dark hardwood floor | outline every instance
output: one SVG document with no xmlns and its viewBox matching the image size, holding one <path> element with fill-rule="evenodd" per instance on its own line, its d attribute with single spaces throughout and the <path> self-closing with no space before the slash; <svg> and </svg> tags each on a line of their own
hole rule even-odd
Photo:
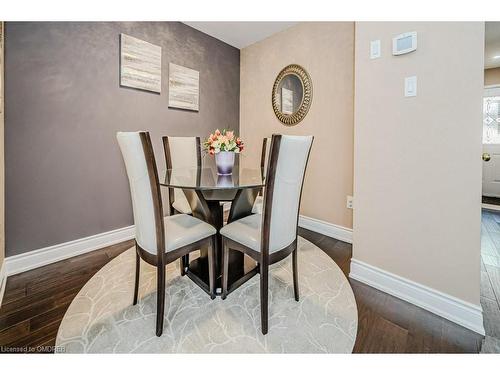
<svg viewBox="0 0 500 375">
<path fill-rule="evenodd" d="M 479 353 L 481 346 L 482 336 L 436 315 L 357 281 L 349 279 L 356 298 L 358 310 L 358 332 L 353 353 Z M 299 234 L 315 244 L 326 252 L 339 266 L 347 277 L 350 269 L 350 262 L 352 255 L 352 245 L 301 228 Z"/>
<path fill-rule="evenodd" d="M 133 245 L 134 241 L 127 241 L 122 243 L 65 260 L 9 277 L 7 281 L 5 292 L 0 310 L 0 353 L 20 352 L 37 353 L 53 352 L 58 327 L 69 305 L 78 292 L 89 279 L 101 268 L 112 259 Z"/>
<path fill-rule="evenodd" d="M 17 275 L 8 278 L 4 299 L 0 312 L 0 352 L 7 352 L 13 348 L 39 348 L 38 352 L 51 351 L 59 325 L 71 301 L 80 289 L 105 263 L 133 245 L 132 240 L 124 243 L 112 246 Z M 481 346 L 482 336 L 426 311 L 354 280 L 350 280 L 356 298 L 358 309 L 358 332 L 354 352 L 359 353 L 479 353 Z M 347 276 L 349 272 L 352 249 L 351 245 L 301 228 L 299 234 L 325 251 L 339 266 Z M 500 273 L 496 281 L 500 287 Z"/>
</svg>

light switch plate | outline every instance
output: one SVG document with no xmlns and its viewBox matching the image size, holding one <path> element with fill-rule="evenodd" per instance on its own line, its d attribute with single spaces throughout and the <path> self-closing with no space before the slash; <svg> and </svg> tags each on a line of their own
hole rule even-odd
<svg viewBox="0 0 500 375">
<path fill-rule="evenodd" d="M 353 196 L 347 196 L 346 203 L 346 207 L 349 209 L 353 209 Z"/>
<path fill-rule="evenodd" d="M 381 55 L 381 44 L 380 40 L 374 40 L 370 42 L 370 59 L 375 59 L 380 57 Z"/>
<path fill-rule="evenodd" d="M 405 86 L 404 91 L 405 97 L 413 97 L 417 96 L 417 76 L 411 76 L 405 78 Z"/>
</svg>

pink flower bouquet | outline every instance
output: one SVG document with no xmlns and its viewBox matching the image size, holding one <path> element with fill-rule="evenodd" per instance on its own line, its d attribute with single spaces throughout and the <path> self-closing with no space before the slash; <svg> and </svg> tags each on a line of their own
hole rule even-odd
<svg viewBox="0 0 500 375">
<path fill-rule="evenodd" d="M 234 134 L 234 131 L 230 130 L 223 129 L 222 132 L 218 129 L 212 134 L 211 134 L 203 144 L 205 149 L 210 155 L 214 155 L 223 152 L 229 152 L 238 153 L 242 152 L 244 148 L 244 144 L 242 140 Z"/>
</svg>

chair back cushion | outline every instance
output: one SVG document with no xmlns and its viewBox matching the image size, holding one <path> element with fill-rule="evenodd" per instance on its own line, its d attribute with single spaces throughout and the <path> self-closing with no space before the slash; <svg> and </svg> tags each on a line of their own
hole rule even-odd
<svg viewBox="0 0 500 375">
<path fill-rule="evenodd" d="M 297 225 L 302 187 L 307 163 L 313 139 L 313 136 L 294 136 L 282 135 L 279 144 L 279 149 L 274 176 L 269 175 L 267 179 L 271 183 L 269 187 L 273 189 L 272 196 L 271 216 L 269 221 L 270 225 L 269 238 L 269 249 L 279 250 L 289 245 L 296 239 L 297 231 Z M 266 208 L 268 203 L 265 196 L 264 215 L 267 215 Z M 271 163 L 276 156 L 271 154 L 269 163 Z M 268 165 L 268 173 L 272 173 L 271 170 Z M 276 150 L 271 149 L 271 153 L 275 153 Z M 266 223 L 266 218 L 264 217 L 264 223 Z M 265 195 L 269 193 L 266 191 Z"/>
<path fill-rule="evenodd" d="M 142 143 L 140 132 L 117 132 L 117 138 L 123 157 L 129 182 L 131 195 L 136 236 L 137 243 L 144 249 L 149 252 L 156 254 L 157 247 L 155 213 L 155 209 L 152 190 L 145 153 Z"/>
<path fill-rule="evenodd" d="M 197 168 L 199 160 L 198 154 L 202 151 L 198 149 L 199 145 L 196 137 L 170 137 L 169 135 L 168 140 L 170 155 L 170 160 L 172 168 Z M 181 189 L 174 189 L 174 201 L 189 207 L 189 205 L 185 196 Z"/>
</svg>

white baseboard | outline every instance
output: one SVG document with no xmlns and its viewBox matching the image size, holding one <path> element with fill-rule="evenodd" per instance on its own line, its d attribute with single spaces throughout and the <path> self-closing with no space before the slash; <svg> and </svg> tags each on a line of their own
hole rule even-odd
<svg viewBox="0 0 500 375">
<path fill-rule="evenodd" d="M 134 226 L 129 226 L 83 238 L 68 242 L 55 245 L 6 258 L 3 272 L 8 276 L 16 274 L 82 254 L 134 238 L 135 233 Z M 346 242 L 352 243 L 352 230 L 316 219 L 303 216 L 300 216 L 299 222 L 299 226 Z M 226 211 L 229 207 L 225 205 Z"/>
<path fill-rule="evenodd" d="M 83 238 L 72 241 L 51 246 L 21 254 L 5 258 L 6 272 L 7 276 L 9 276 L 26 271 L 52 263 L 92 251 L 124 241 L 134 238 L 135 234 L 134 226 L 129 226 Z"/>
<path fill-rule="evenodd" d="M 5 258 L 0 265 L 0 306 L 1 308 L 4 293 L 5 291 L 7 278 L 6 265 Z"/>
<path fill-rule="evenodd" d="M 363 262 L 352 258 L 349 277 L 413 304 L 460 325 L 478 333 L 484 336 L 484 332 L 482 309 L 480 305 L 475 305 L 452 296 L 396 275 Z"/>
<path fill-rule="evenodd" d="M 344 227 L 324 221 L 302 215 L 300 215 L 299 220 L 299 226 L 306 229 L 340 240 L 348 243 L 352 244 L 352 229 Z"/>
</svg>

